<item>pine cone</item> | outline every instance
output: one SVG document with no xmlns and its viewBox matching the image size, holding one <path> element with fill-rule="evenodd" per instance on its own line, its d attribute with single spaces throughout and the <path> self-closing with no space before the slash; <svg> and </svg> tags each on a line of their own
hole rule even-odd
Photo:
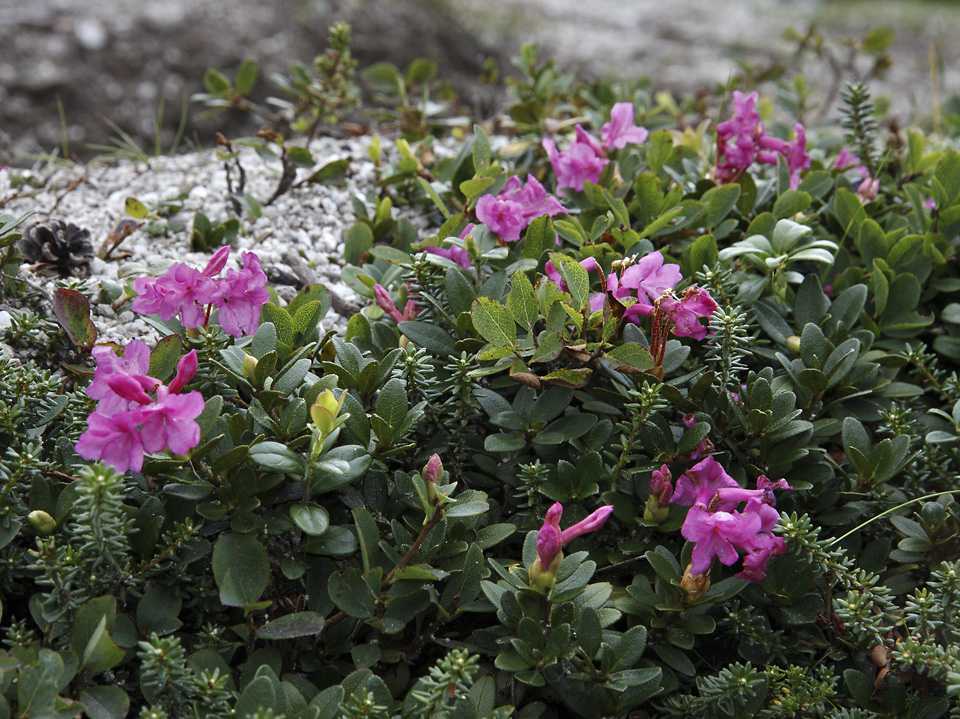
<svg viewBox="0 0 960 719">
<path fill-rule="evenodd" d="M 54 269 L 62 277 L 73 275 L 83 277 L 89 273 L 89 262 L 93 254 L 89 231 L 58 220 L 33 225 L 27 229 L 19 243 L 20 252 L 27 261 L 37 263 L 41 269 Z"/>
</svg>

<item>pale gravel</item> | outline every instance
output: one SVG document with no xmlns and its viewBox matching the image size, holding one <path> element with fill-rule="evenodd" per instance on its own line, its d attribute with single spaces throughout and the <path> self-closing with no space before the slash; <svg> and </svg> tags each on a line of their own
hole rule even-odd
<svg viewBox="0 0 960 719">
<path fill-rule="evenodd" d="M 216 223 L 235 216 L 228 193 L 225 167 L 210 150 L 193 154 L 158 158 L 147 165 L 125 161 L 115 164 L 41 168 L 33 173 L 46 182 L 41 190 L 8 202 L 1 211 L 11 216 L 34 210 L 31 222 L 61 219 L 90 230 L 93 247 L 98 250 L 118 220 L 127 216 L 123 208 L 128 197 L 133 197 L 148 205 L 186 193 L 182 211 L 172 217 L 186 226 L 183 232 L 156 237 L 137 229 L 114 253 L 130 256 L 106 261 L 95 257 L 90 263 L 89 292 L 95 296 L 99 285 L 127 282 L 146 271 L 157 275 L 174 261 L 202 268 L 211 254 L 190 252 L 189 232 L 195 212 L 201 211 Z M 341 281 L 345 234 L 356 222 L 352 197 L 360 197 L 372 215 L 377 171 L 367 152 L 371 140 L 369 136 L 346 139 L 320 138 L 309 146 L 318 167 L 342 158 L 350 159 L 348 174 L 339 184 L 304 184 L 279 197 L 271 206 L 263 206 L 261 218 L 242 217 L 242 230 L 236 241 L 227 267 L 239 267 L 240 250 L 257 252 L 268 275 L 275 271 L 296 276 L 283 258 L 288 251 L 297 253 L 312 267 L 322 285 L 345 301 L 360 306 L 368 304 Z M 156 331 L 129 309 L 129 302 L 116 312 L 106 303 L 94 304 L 93 319 L 103 341 L 125 342 L 135 337 L 151 342 L 157 339 Z M 243 149 L 240 158 L 246 172 L 246 192 L 263 202 L 276 190 L 279 163 L 265 163 L 251 148 Z M 347 319 L 331 309 L 322 322 L 323 329 L 345 330 Z M 0 199 L 13 195 L 12 174 L 21 171 L 0 169 Z M 52 296 L 58 281 L 25 270 L 26 276 Z M 286 301 L 296 295 L 292 287 L 271 283 Z M 394 142 L 382 140 L 384 160 L 389 160 Z M 423 234 L 424 222 L 411 210 L 408 217 Z M 438 142 L 435 151 L 441 157 L 454 151 Z M 297 180 L 307 177 L 312 170 L 300 169 Z M 404 211 L 394 209 L 395 218 Z"/>
</svg>

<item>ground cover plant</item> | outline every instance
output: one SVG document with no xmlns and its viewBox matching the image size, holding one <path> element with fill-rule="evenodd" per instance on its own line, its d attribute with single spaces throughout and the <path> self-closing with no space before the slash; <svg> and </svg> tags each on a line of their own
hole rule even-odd
<svg viewBox="0 0 960 719">
<path fill-rule="evenodd" d="M 644 83 L 579 85 L 527 47 L 518 61 L 506 138 L 474 126 L 447 156 L 435 136 L 445 123 L 431 98 L 432 68 L 376 68 L 371 77 L 396 88 L 398 135 L 370 145 L 381 171 L 376 197 L 357 199 L 357 224 L 345 236 L 343 277 L 368 303 L 340 336 L 318 329 L 334 298 L 315 284 L 284 304 L 270 287 L 256 251 L 232 252 L 238 226 L 198 220 L 180 239 L 212 254 L 203 268 L 179 261 L 159 275 L 130 277 L 121 299 L 160 330 L 159 342 L 99 343 L 86 294 L 65 281 L 48 308 L 60 324 L 24 310 L 3 334 L 12 346 L 36 347 L 41 326 L 53 366 L 0 359 L 0 576 L 3 640 L 0 656 L 0 716 L 33 717 L 446 717 L 957 717 L 960 682 L 958 519 L 960 293 L 960 155 L 952 138 L 899 129 L 881 137 L 866 86 L 847 88 L 842 116 L 825 128 L 761 120 L 762 98 L 744 87 L 700 108 L 655 100 Z M 318 81 L 301 65 L 281 88 L 296 97 L 300 129 L 311 134 L 356 98 L 342 27 L 333 53 L 317 59 Z M 0 232 L 6 296 L 27 294 L 20 251 L 59 271 L 82 238 L 63 225 L 17 238 L 28 218 L 4 216 Z M 234 143 L 251 143 L 282 165 L 278 195 L 293 189 L 297 163 L 310 167 L 309 151 L 272 129 L 252 139 L 223 140 L 220 161 L 243 179 Z M 209 102 L 239 104 L 256 73 L 247 63 L 235 81 L 212 74 Z M 243 193 L 235 189 L 238 215 L 258 205 Z M 134 200 L 130 214 L 145 220 L 150 210 Z M 339 96 L 317 90 L 334 79 Z M 345 169 L 315 170 L 329 181 Z"/>
</svg>

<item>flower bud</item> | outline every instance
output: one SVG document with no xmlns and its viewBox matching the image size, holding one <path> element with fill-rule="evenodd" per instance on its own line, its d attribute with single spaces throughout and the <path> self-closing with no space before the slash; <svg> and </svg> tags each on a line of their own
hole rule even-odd
<svg viewBox="0 0 960 719">
<path fill-rule="evenodd" d="M 472 234 L 467 234 L 464 240 L 464 245 L 470 258 L 473 259 L 480 255 L 480 249 L 476 240 Z"/>
<path fill-rule="evenodd" d="M 789 351 L 795 355 L 799 355 L 800 351 L 800 346 L 801 338 L 795 335 L 791 335 L 786 340 L 786 346 Z"/>
<path fill-rule="evenodd" d="M 710 585 L 709 569 L 702 574 L 696 575 L 692 573 L 692 564 L 689 564 L 686 569 L 681 580 L 681 587 L 687 592 L 686 601 L 690 603 L 694 602 L 708 590 Z"/>
<path fill-rule="evenodd" d="M 438 454 L 434 453 L 429 459 L 423 470 L 422 474 L 424 481 L 428 484 L 437 484 L 442 478 L 444 472 L 442 462 Z"/>
<path fill-rule="evenodd" d="M 558 551 L 552 558 L 548 565 L 544 566 L 540 558 L 537 558 L 529 568 L 530 587 L 544 594 L 548 593 L 556 583 L 556 573 L 563 559 L 563 553 Z"/>
<path fill-rule="evenodd" d="M 242 363 L 242 375 L 249 380 L 253 381 L 258 361 L 254 356 L 245 354 Z"/>
<path fill-rule="evenodd" d="M 644 512 L 643 519 L 647 522 L 661 523 L 666 519 L 668 512 L 668 505 L 673 494 L 672 478 L 668 467 L 664 463 L 659 470 L 652 470 L 650 482 L 650 494 Z"/>
<path fill-rule="evenodd" d="M 321 442 L 346 420 L 346 416 L 340 418 L 339 414 L 344 402 L 346 394 L 346 390 L 342 390 L 338 399 L 332 390 L 324 390 L 318 397 L 310 409 L 311 418 L 319 433 Z"/>
<path fill-rule="evenodd" d="M 40 534 L 45 535 L 51 534 L 56 528 L 57 524 L 53 517 L 43 510 L 34 510 L 29 513 L 28 517 L 28 521 L 32 528 Z"/>
</svg>

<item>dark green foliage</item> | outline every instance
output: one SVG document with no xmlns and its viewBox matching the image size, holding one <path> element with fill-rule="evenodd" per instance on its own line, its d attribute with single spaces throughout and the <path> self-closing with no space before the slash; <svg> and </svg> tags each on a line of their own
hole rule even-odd
<svg viewBox="0 0 960 719">
<path fill-rule="evenodd" d="M 507 160 L 479 126 L 454 158 L 429 159 L 430 139 L 416 148 L 403 139 L 388 162 L 371 146 L 383 182 L 346 237 L 345 282 L 368 299 L 380 283 L 398 307 L 417 306 L 398 323 L 374 304 L 350 318 L 344 337 L 318 330 L 331 298 L 320 286 L 308 286 L 290 304 L 266 303 L 256 335 L 235 341 L 211 325 L 189 333 L 175 322 L 153 323 L 163 334 L 150 358 L 150 373 L 168 381 L 181 354 L 195 348 L 200 368 L 186 389 L 203 393 L 199 442 L 185 457 L 148 453 L 141 472 L 123 474 L 82 460 L 72 451 L 94 403 L 83 391 L 90 363 L 68 382 L 44 369 L 0 359 L 0 627 L 0 716 L 339 718 L 674 717 L 944 717 L 960 686 L 960 514 L 957 510 L 960 432 L 960 313 L 956 245 L 960 238 L 960 154 L 914 133 L 883 167 L 877 163 L 869 95 L 859 86 L 846 97 L 849 140 L 880 181 L 878 197 L 868 198 L 841 172 L 816 159 L 791 190 L 786 166 L 752 169 L 735 184 L 717 185 L 703 142 L 658 128 L 672 123 L 642 85 L 581 87 L 526 47 L 512 89 L 520 149 Z M 693 576 L 686 506 L 661 501 L 650 479 L 665 466 L 674 481 L 709 455 L 743 488 L 783 478 L 793 487 L 775 494 L 786 551 L 774 557 L 760 583 L 739 578 L 740 561 Z M 502 191 L 514 170 L 553 179 L 537 149 L 540 135 L 585 112 L 595 131 L 608 118 L 609 104 L 628 98 L 648 118 L 649 140 L 610 153 L 610 169 L 562 199 L 571 212 L 532 220 L 513 244 L 479 223 L 461 238 L 481 196 Z M 683 274 L 676 296 L 704 288 L 719 306 L 701 325 L 703 340 L 671 332 L 659 305 L 629 322 L 624 297 L 603 289 L 658 251 Z M 564 530 L 604 505 L 614 508 L 604 526 L 567 542 L 547 585 L 533 581 L 538 531 L 552 503 L 564 504 Z M 379 66 L 370 76 L 397 89 L 410 138 L 433 126 L 408 91 L 430 86 L 434 68 L 417 62 L 405 73 Z M 74 288 L 60 288 L 60 315 L 83 347 L 89 311 Z M 333 95 L 302 108 L 308 132 L 346 107 L 350 89 L 334 84 Z M 207 88 L 229 103 L 245 97 L 256 77 L 248 62 L 232 81 L 211 73 Z M 273 134 L 250 142 L 280 161 L 282 174 L 307 157 Z M 22 313 L 3 336 L 19 348 L 36 347 L 41 318 Z M 348 56 L 342 32 L 317 73 L 348 82 Z M 228 227 L 193 226 L 208 247 L 227 239 Z M 461 249 L 469 264 L 420 251 L 427 246 Z M 304 76 L 303 97 L 326 85 Z M 344 166 L 313 177 L 333 181 Z"/>
</svg>

